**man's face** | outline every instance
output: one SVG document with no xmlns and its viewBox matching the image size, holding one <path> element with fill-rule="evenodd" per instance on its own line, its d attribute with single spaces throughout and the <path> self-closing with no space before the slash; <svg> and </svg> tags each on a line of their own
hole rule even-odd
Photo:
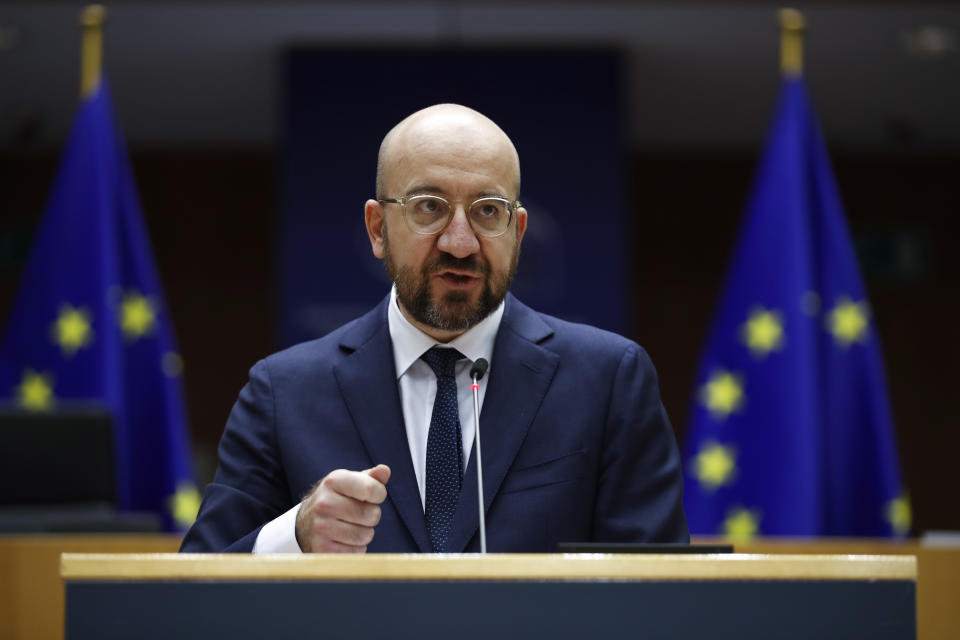
<svg viewBox="0 0 960 640">
<path fill-rule="evenodd" d="M 399 302 L 417 322 L 444 331 L 461 332 L 477 324 L 495 310 L 503 300 L 513 280 L 519 258 L 519 241 L 514 227 L 505 234 L 513 241 L 513 249 L 505 268 L 492 268 L 489 262 L 473 254 L 460 259 L 446 251 L 425 259 L 419 266 L 399 262 L 391 248 L 389 232 L 384 233 L 384 255 L 387 274 L 396 285 Z"/>
<path fill-rule="evenodd" d="M 420 133 L 414 141 L 397 150 L 386 181 L 387 197 L 407 197 L 418 194 L 440 195 L 453 204 L 452 219 L 443 231 L 435 235 L 420 235 L 411 230 L 405 222 L 400 204 L 382 204 L 382 249 L 374 245 L 374 253 L 385 259 L 387 272 L 396 285 L 399 301 L 408 316 L 430 333 L 448 338 L 464 331 L 490 314 L 503 301 L 516 270 L 520 244 L 526 225 L 526 210 L 515 211 L 511 225 L 503 235 L 493 238 L 477 235 L 471 227 L 466 212 L 472 202 L 484 196 L 499 196 L 514 201 L 517 179 L 514 158 L 497 138 L 462 129 Z"/>
</svg>

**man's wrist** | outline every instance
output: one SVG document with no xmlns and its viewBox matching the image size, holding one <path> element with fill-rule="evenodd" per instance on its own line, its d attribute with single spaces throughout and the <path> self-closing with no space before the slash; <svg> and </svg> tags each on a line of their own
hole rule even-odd
<svg viewBox="0 0 960 640">
<path fill-rule="evenodd" d="M 284 553 L 297 554 L 302 552 L 296 537 L 296 519 L 301 505 L 297 504 L 289 510 L 263 526 L 258 534 L 252 551 L 256 554 L 261 553 Z"/>
<path fill-rule="evenodd" d="M 304 519 L 302 515 L 304 501 L 298 505 L 295 521 L 294 534 L 295 532 L 295 539 L 301 551 L 302 552 L 306 553 L 310 551 L 308 547 L 303 543 L 305 539 L 309 544 L 309 539 L 304 530 L 305 526 Z"/>
</svg>

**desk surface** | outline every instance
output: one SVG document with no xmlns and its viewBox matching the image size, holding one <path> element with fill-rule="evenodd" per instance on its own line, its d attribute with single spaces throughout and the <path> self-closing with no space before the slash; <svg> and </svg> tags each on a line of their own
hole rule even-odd
<svg viewBox="0 0 960 640">
<path fill-rule="evenodd" d="M 139 553 L 174 552 L 179 546 L 180 539 L 174 536 L 43 535 L 39 536 L 0 536 L 0 637 L 15 640 L 57 640 L 63 638 L 64 582 L 60 575 L 61 553 Z M 956 606 L 960 593 L 960 549 L 928 547 L 913 540 L 891 542 L 865 539 L 819 540 L 760 539 L 735 545 L 737 550 L 755 554 L 832 556 L 863 555 L 916 555 L 918 560 L 917 613 L 921 640 L 954 640 L 960 625 L 960 609 Z M 711 538 L 700 538 L 696 542 L 717 542 Z"/>
<path fill-rule="evenodd" d="M 916 557 L 911 555 L 764 555 L 550 554 L 309 556 L 279 555 L 64 554 L 61 569 L 66 583 L 66 639 L 97 637 L 106 640 L 131 638 L 201 640 L 222 636 L 239 640 L 274 636 L 305 637 L 321 632 L 328 637 L 347 637 L 361 629 L 364 637 L 418 640 L 455 637 L 468 640 L 518 636 L 576 640 L 586 637 L 710 637 L 718 640 L 773 637 L 800 640 L 823 636 L 847 640 L 899 640 L 916 637 Z"/>
<path fill-rule="evenodd" d="M 917 580 L 917 561 L 915 556 L 722 554 L 716 555 L 605 554 L 472 554 L 454 555 L 382 554 L 365 556 L 315 555 L 159 554 L 64 554 L 61 559 L 61 576 L 67 580 L 172 580 L 211 579 L 238 580 L 411 580 L 610 580 L 678 580 L 701 579 L 730 580 Z"/>
</svg>

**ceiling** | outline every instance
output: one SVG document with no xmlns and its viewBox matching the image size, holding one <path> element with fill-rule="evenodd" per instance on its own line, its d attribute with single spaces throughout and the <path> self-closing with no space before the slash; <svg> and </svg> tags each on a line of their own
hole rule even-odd
<svg viewBox="0 0 960 640">
<path fill-rule="evenodd" d="M 110 76 L 116 110 L 131 145 L 138 148 L 270 148 L 276 141 L 282 53 L 293 44 L 329 46 L 408 45 L 578 46 L 596 44 L 623 49 L 628 61 L 630 130 L 633 148 L 640 151 L 755 150 L 762 141 L 779 87 L 776 3 L 530 2 L 222 2 L 126 2 L 109 6 L 104 61 Z M 801 4 L 808 23 L 805 76 L 831 147 L 845 152 L 920 153 L 960 153 L 960 6 L 848 2 Z M 60 147 L 76 106 L 79 62 L 78 3 L 0 3 L 0 151 L 41 150 Z M 529 101 L 531 109 L 546 108 L 518 87 L 515 99 Z M 334 96 L 343 100 L 360 100 L 365 96 Z"/>
</svg>

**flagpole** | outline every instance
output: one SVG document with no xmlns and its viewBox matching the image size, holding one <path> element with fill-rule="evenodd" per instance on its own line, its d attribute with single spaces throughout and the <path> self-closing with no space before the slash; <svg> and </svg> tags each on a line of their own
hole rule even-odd
<svg viewBox="0 0 960 640">
<path fill-rule="evenodd" d="M 101 77 L 102 59 L 102 35 L 106 12 L 104 6 L 99 4 L 86 6 L 81 13 L 80 20 L 82 31 L 81 80 L 80 99 L 85 99 L 93 93 L 99 85 Z"/>
<path fill-rule="evenodd" d="M 786 8 L 779 10 L 778 15 L 781 31 L 781 74 L 786 77 L 798 77 L 802 75 L 803 67 L 803 34 L 806 25 L 803 14 L 795 9 Z"/>
</svg>

